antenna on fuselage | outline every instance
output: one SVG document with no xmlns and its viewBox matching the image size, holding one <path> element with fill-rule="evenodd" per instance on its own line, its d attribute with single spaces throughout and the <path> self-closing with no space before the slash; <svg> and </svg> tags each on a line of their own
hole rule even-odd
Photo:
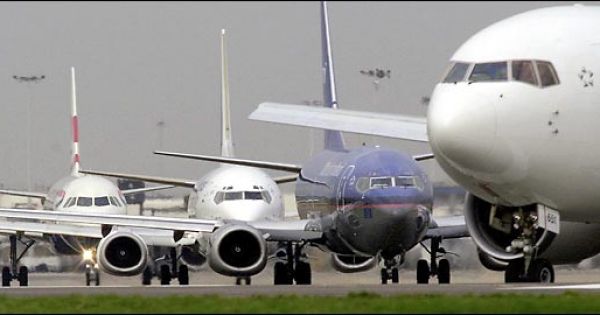
<svg viewBox="0 0 600 315">
<path fill-rule="evenodd" d="M 77 108 L 76 101 L 76 90 L 75 75 L 75 71 L 74 67 L 71 67 L 71 116 L 72 138 L 72 144 L 71 148 L 72 158 L 71 175 L 75 176 L 79 176 L 80 164 L 80 158 L 78 144 L 79 137 L 78 122 Z"/>
<path fill-rule="evenodd" d="M 327 5 L 326 1 L 321 1 L 321 29 L 322 51 L 322 71 L 324 76 L 323 81 L 323 100 L 324 106 L 336 109 L 338 108 L 335 83 L 335 78 L 332 53 L 330 40 L 328 16 L 327 9 Z M 324 139 L 324 145 L 326 150 L 341 151 L 345 151 L 344 139 L 340 131 L 325 130 Z"/>
</svg>

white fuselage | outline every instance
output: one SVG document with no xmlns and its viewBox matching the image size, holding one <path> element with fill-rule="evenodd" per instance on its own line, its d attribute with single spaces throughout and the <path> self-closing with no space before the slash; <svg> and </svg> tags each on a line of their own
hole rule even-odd
<svg viewBox="0 0 600 315">
<path fill-rule="evenodd" d="M 242 221 L 275 220 L 284 220 L 284 208 L 280 189 L 271 177 L 260 169 L 248 167 L 223 165 L 202 177 L 195 186 L 188 203 L 188 211 L 191 216 L 202 219 L 230 219 Z"/>
<path fill-rule="evenodd" d="M 477 196 L 493 203 L 516 206 L 539 203 L 558 210 L 564 220 L 600 223 L 600 80 L 596 80 L 600 70 L 600 7 L 576 6 L 543 8 L 517 15 L 494 24 L 476 34 L 463 44 L 450 61 L 473 64 L 517 60 L 538 60 L 550 62 L 555 68 L 560 84 L 543 87 L 516 81 L 511 78 L 510 66 L 507 80 L 469 83 L 468 79 L 454 83 L 438 83 L 433 93 L 428 114 L 428 133 L 433 152 L 443 169 L 458 183 Z"/>
</svg>

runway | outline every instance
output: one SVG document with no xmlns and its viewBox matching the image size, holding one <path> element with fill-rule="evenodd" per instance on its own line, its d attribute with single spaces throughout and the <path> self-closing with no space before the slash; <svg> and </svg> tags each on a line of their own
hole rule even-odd
<svg viewBox="0 0 600 315">
<path fill-rule="evenodd" d="M 30 287 L 18 287 L 14 281 L 11 288 L 0 288 L 0 294 L 12 296 L 39 296 L 81 294 L 86 295 L 107 294 L 157 296 L 174 295 L 218 295 L 233 296 L 271 295 L 315 295 L 344 296 L 350 293 L 358 293 L 367 292 L 386 296 L 401 294 L 481 294 L 508 293 L 531 294 L 558 294 L 568 291 L 576 291 L 584 293 L 600 293 L 600 271 L 592 270 L 557 270 L 557 278 L 562 280 L 558 283 L 545 285 L 535 284 L 504 284 L 502 273 L 477 270 L 460 270 L 453 273 L 453 283 L 448 285 L 440 285 L 435 282 L 425 285 L 417 285 L 412 278 L 413 270 L 401 271 L 401 284 L 379 285 L 376 269 L 360 274 L 344 274 L 331 271 L 313 273 L 313 285 L 305 286 L 294 285 L 288 286 L 275 286 L 271 284 L 272 275 L 266 271 L 253 278 L 253 284 L 249 286 L 235 286 L 232 278 L 224 277 L 207 270 L 190 273 L 190 286 L 180 286 L 175 279 L 171 285 L 160 286 L 158 279 L 154 279 L 153 284 L 145 287 L 140 285 L 140 277 L 118 277 L 102 274 L 102 282 L 100 287 L 83 287 L 83 275 L 76 273 L 55 274 L 57 273 L 30 274 Z"/>
</svg>

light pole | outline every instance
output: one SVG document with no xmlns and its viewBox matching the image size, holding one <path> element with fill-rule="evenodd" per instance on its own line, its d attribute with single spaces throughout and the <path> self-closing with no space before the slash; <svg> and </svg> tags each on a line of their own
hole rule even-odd
<svg viewBox="0 0 600 315">
<path fill-rule="evenodd" d="M 46 77 L 45 75 L 37 76 L 21 76 L 13 75 L 13 79 L 20 83 L 26 83 L 28 88 L 29 96 L 29 101 L 26 106 L 27 113 L 26 126 L 27 131 L 26 148 L 26 165 L 27 183 L 27 187 L 28 191 L 32 191 L 31 182 L 31 165 L 30 167 L 31 154 L 31 108 L 33 104 L 33 97 L 32 84 L 36 84 L 42 81 Z M 28 203 L 30 200 L 28 197 Z"/>
</svg>

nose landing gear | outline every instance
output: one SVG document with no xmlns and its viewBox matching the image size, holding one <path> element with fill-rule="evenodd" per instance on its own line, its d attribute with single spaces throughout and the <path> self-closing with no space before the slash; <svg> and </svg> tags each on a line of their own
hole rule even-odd
<svg viewBox="0 0 600 315">
<path fill-rule="evenodd" d="M 437 254 L 445 255 L 447 253 L 444 248 L 440 246 L 442 240 L 441 236 L 431 237 L 431 249 L 427 249 L 423 243 L 420 243 L 430 255 L 430 261 L 429 263 L 424 259 L 419 260 L 417 264 L 417 284 L 427 284 L 431 277 L 437 276 L 439 284 L 449 284 L 451 279 L 450 274 L 450 265 L 448 260 L 444 258 L 438 260 L 441 256 Z"/>
</svg>

